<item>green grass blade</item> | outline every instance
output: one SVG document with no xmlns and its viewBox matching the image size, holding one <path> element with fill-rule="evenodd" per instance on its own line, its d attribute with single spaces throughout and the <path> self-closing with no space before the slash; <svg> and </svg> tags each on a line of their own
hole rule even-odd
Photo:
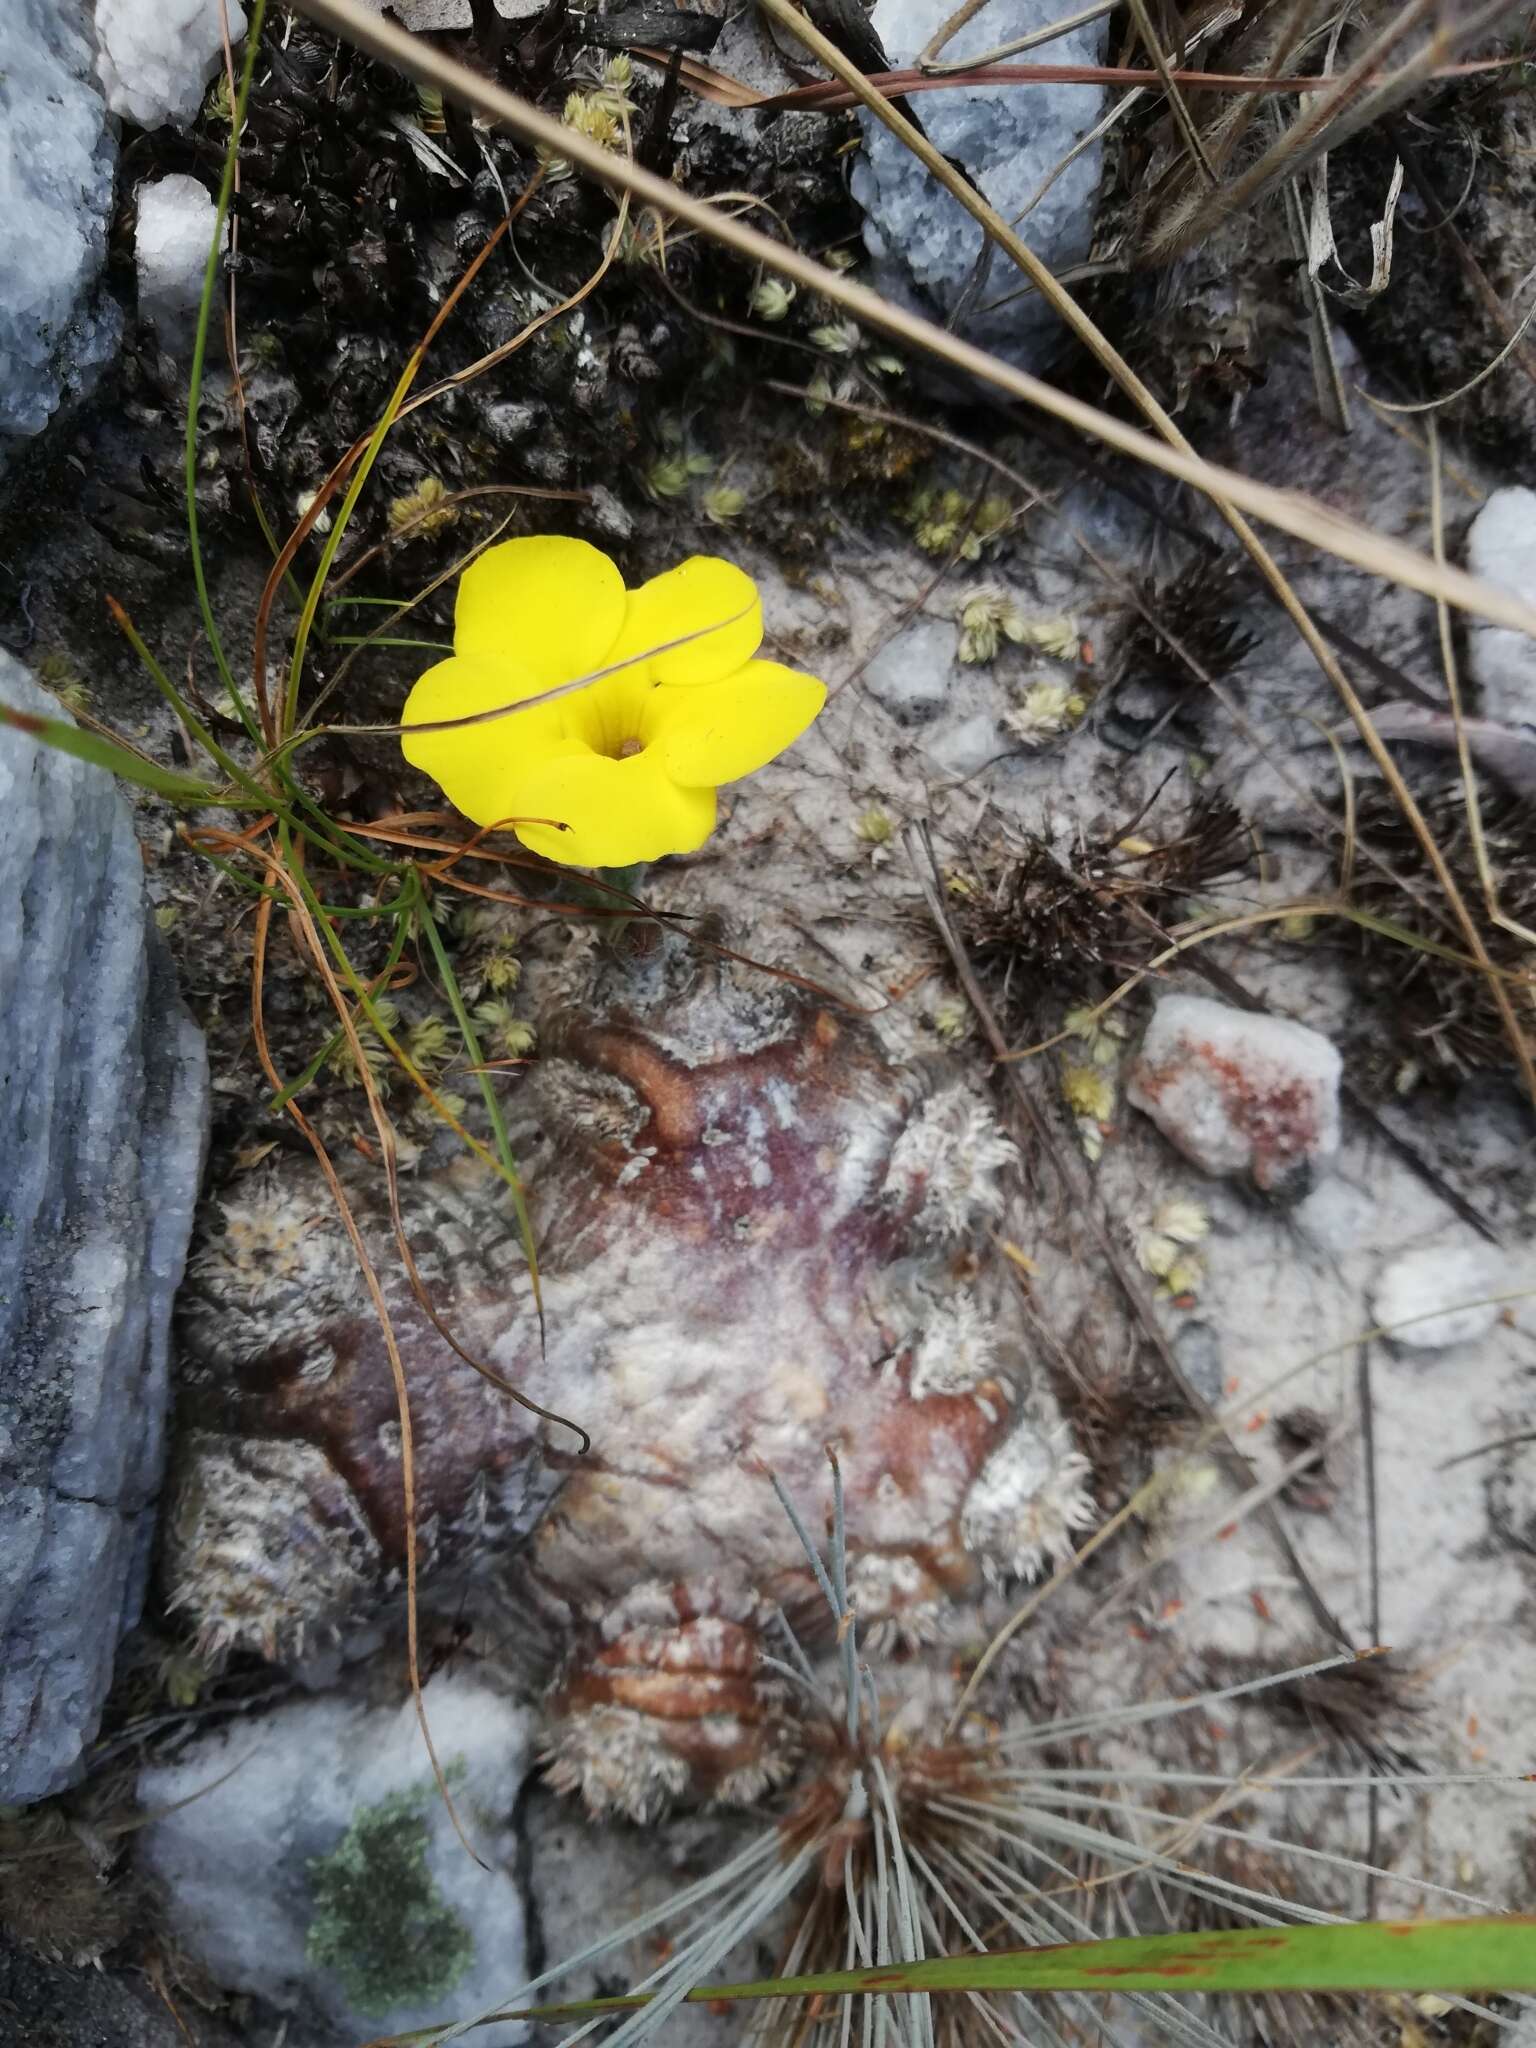
<svg viewBox="0 0 1536 2048">
<path fill-rule="evenodd" d="M 283 1086 L 268 1102 L 270 1113 L 280 1113 L 294 1097 L 307 1088 L 346 1042 L 345 1028 L 338 1027 L 296 1079 Z M 411 922 L 405 911 L 397 906 L 381 906 L 369 909 L 366 915 L 373 918 L 394 915 L 396 927 L 389 951 L 375 978 L 379 988 L 387 988 L 403 953 Z M 320 902 L 319 909 L 329 917 L 335 917 L 336 911 Z"/>
<path fill-rule="evenodd" d="M 154 762 L 67 719 L 36 715 L 0 702 L 0 725 L 13 728 L 60 752 L 105 769 L 119 779 L 144 788 L 171 801 L 181 804 L 256 807 L 253 799 L 235 796 L 231 792 L 163 768 Z"/>
<path fill-rule="evenodd" d="M 1256 1928 L 1100 1940 L 693 1988 L 687 2002 L 742 2001 L 828 1995 L 1116 1993 L 1213 1994 L 1356 1992 L 1536 1992 L 1536 1917 L 1511 1916 L 1453 1921 L 1413 1921 Z M 514 2009 L 483 2015 L 476 2025 L 513 2019 L 572 2020 L 642 2007 L 649 1998 L 630 1995 Z M 447 2021 L 434 2028 L 377 2038 L 368 2048 L 436 2040 Z"/>
<path fill-rule="evenodd" d="M 1522 1916 L 1450 1921 L 1368 1922 L 1334 1926 L 1264 1927 L 1106 1940 L 983 1955 L 941 1958 L 903 1965 L 699 1989 L 698 1999 L 748 1999 L 820 1993 L 952 1991 L 1033 1992 L 1065 1990 L 1230 1993 L 1344 1991 L 1536 1991 L 1536 1919 Z"/>
<path fill-rule="evenodd" d="M 322 553 L 295 630 L 280 728 L 282 735 L 291 733 L 296 722 L 299 692 L 305 654 L 335 556 L 380 451 L 420 369 L 423 358 L 422 349 L 414 350 L 394 389 L 352 477 L 323 546 Z"/>
</svg>

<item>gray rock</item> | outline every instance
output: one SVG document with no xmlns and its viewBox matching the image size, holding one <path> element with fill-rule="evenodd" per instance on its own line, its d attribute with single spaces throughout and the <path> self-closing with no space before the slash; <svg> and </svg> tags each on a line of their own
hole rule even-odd
<svg viewBox="0 0 1536 2048">
<path fill-rule="evenodd" d="M 1197 1393 L 1214 1408 L 1223 1406 L 1226 1390 L 1226 1376 L 1219 1334 L 1212 1325 L 1201 1321 L 1185 1321 L 1174 1337 L 1173 1346 L 1176 1359 L 1186 1378 Z"/>
<path fill-rule="evenodd" d="M 489 2010 L 526 1977 L 523 1899 L 511 1868 L 518 1846 L 510 1822 L 531 1757 L 533 1718 L 529 1711 L 457 1672 L 431 1681 L 423 1702 L 459 1819 L 481 1863 L 465 1852 L 438 1791 L 411 1700 L 375 1708 L 335 1694 L 241 1721 L 189 1745 L 173 1763 L 145 1770 L 137 1785 L 141 1806 L 162 1816 L 144 1832 L 141 1860 L 163 1889 L 169 1921 L 181 1941 L 223 1987 L 262 1995 L 281 2008 L 322 2010 L 345 2043 Z M 526 2028 L 509 2022 L 475 2031 L 474 2041 L 501 2048 L 525 2039 Z"/>
<path fill-rule="evenodd" d="M 101 94 L 92 80 L 93 51 L 79 0 L 6 0 L 0 43 L 0 468 L 9 438 L 39 433 L 64 396 L 83 393 L 115 348 L 122 324 L 118 308 L 98 290 L 113 183 L 114 147 Z"/>
<path fill-rule="evenodd" d="M 202 1037 L 180 1002 L 146 916 L 142 861 L 128 808 L 105 774 L 0 727 L 0 1802 L 42 1798 L 68 1781 L 98 1722 L 119 1636 L 139 1615 L 163 1457 L 170 1308 L 186 1252 L 206 1130 L 207 1076 Z M 61 710 L 11 657 L 0 653 L 0 702 L 52 716 Z"/>
<path fill-rule="evenodd" d="M 142 1969 L 81 1968 L 45 1960 L 0 1933 L 0 2048 L 186 2048 L 188 2034 L 176 2013 L 150 1986 Z M 196 2011 L 197 2048 L 245 2048 L 242 2040 L 215 2015 L 201 2008 Z M 301 2048 L 290 2034 L 286 2048 Z"/>
<path fill-rule="evenodd" d="M 905 725 L 922 725 L 936 718 L 952 694 L 957 641 L 955 625 L 942 620 L 921 618 L 891 638 L 868 663 L 863 680 L 864 688 Z"/>
<path fill-rule="evenodd" d="M 982 230 L 900 142 L 869 115 L 862 115 L 866 144 L 852 170 L 852 191 L 865 215 L 865 241 L 874 260 L 874 285 L 912 310 L 949 318 L 966 298 L 960 333 L 1022 367 L 1039 367 L 1056 349 L 1061 324 L 1033 293 L 990 311 L 985 308 L 1026 282 L 1004 256 L 995 252 L 979 290 L 967 295 L 983 246 Z M 1003 217 L 1012 223 L 1071 149 L 1102 116 L 1104 93 L 1098 85 L 967 87 L 922 94 L 914 103 L 934 147 L 963 166 Z M 1020 234 L 1054 271 L 1082 260 L 1088 252 L 1102 147 L 1095 142 L 1072 161 L 1019 223 Z M 945 47 L 944 58 L 972 57 L 1061 17 L 1055 0 L 995 0 Z M 952 0 L 877 0 L 871 21 L 894 67 L 910 65 L 953 10 Z M 1102 19 L 1058 38 L 1019 61 L 1101 64 L 1107 28 Z"/>
</svg>

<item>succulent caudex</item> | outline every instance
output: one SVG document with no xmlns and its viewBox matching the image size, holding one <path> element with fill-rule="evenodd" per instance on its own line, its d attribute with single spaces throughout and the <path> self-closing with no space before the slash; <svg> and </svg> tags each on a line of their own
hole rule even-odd
<svg viewBox="0 0 1536 2048">
<path fill-rule="evenodd" d="M 1081 1458 L 1058 1441 L 1056 1410 L 1030 1379 L 986 1250 L 1013 1149 L 966 1086 L 892 1063 L 866 1022 L 765 973 L 705 962 L 669 939 L 648 964 L 608 966 L 582 1002 L 540 1020 L 545 1057 L 533 1074 L 547 1144 L 529 1175 L 549 1339 L 542 1354 L 516 1219 L 501 1183 L 469 1163 L 402 1182 L 405 1228 L 433 1305 L 464 1348 L 540 1403 L 592 1429 L 586 1456 L 452 1354 L 394 1269 L 383 1187 L 348 1169 L 348 1192 L 379 1259 L 409 1379 L 423 1564 L 503 1564 L 566 1646 L 550 1710 L 554 1774 L 596 1808 L 647 1814 L 673 1793 L 748 1799 L 786 1775 L 796 1737 L 760 1647 L 774 1609 L 798 1618 L 817 1604 L 811 1571 L 763 1473 L 804 1495 L 821 1485 L 827 1445 L 840 1456 L 860 1624 L 880 1638 L 919 1643 L 991 1577 L 1036 1570 L 1092 1518 Z M 195 1259 L 182 1314 L 186 1428 L 165 1564 L 169 1598 L 189 1614 L 205 1646 L 289 1654 L 343 1630 L 398 1584 L 405 1553 L 399 1429 L 385 1349 L 322 1182 L 309 1164 L 288 1161 L 228 1191 Z"/>
</svg>

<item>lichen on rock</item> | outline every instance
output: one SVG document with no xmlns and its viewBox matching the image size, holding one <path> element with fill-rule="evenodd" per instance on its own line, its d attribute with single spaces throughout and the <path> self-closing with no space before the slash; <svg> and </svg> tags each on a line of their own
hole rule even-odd
<svg viewBox="0 0 1536 2048">
<path fill-rule="evenodd" d="M 474 1938 L 462 1919 L 444 1899 L 427 1866 L 430 1831 L 423 1811 L 436 1790 L 426 1783 L 417 1790 L 398 1792 L 359 1810 L 337 1848 L 308 1864 L 315 1905 L 304 1944 L 311 1963 L 334 1971 L 356 2012 L 378 2018 L 401 2006 L 443 1997 L 463 1978 L 475 1956 Z"/>
</svg>

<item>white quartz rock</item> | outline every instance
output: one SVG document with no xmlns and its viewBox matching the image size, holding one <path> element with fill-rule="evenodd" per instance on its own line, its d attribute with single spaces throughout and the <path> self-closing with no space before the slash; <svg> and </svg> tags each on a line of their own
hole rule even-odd
<svg viewBox="0 0 1536 2048">
<path fill-rule="evenodd" d="M 1225 1176 L 1247 1174 L 1262 1191 L 1278 1192 L 1304 1176 L 1307 1169 L 1330 1157 L 1339 1143 L 1341 1058 L 1331 1042 L 1313 1029 L 1289 1020 L 1244 1012 L 1202 997 L 1171 993 L 1158 1000 L 1126 1092 L 1132 1105 L 1147 1114 L 1180 1152 L 1208 1173 Z"/>
<path fill-rule="evenodd" d="M 213 197 L 197 179 L 181 174 L 172 174 L 139 187 L 136 197 L 135 249 L 140 317 L 153 322 L 163 344 L 174 351 L 190 345 L 202 291 L 209 247 L 213 236 L 217 209 Z"/>
<path fill-rule="evenodd" d="M 1491 1331 L 1502 1312 L 1501 1305 L 1485 1298 L 1518 1287 L 1504 1256 L 1492 1246 L 1466 1238 L 1424 1246 L 1401 1253 L 1383 1269 L 1372 1294 L 1372 1313 L 1377 1326 L 1389 1328 L 1394 1344 L 1417 1350 L 1437 1350 L 1475 1340 Z M 1447 1313 L 1430 1315 L 1430 1311 L 1444 1308 Z"/>
<path fill-rule="evenodd" d="M 433 1738 L 463 1829 L 486 1868 L 466 1854 L 437 1789 L 412 1702 L 374 1708 L 334 1694 L 239 1720 L 181 1750 L 174 1762 L 144 1770 L 137 1786 L 141 1807 L 160 1816 L 143 1837 L 141 1861 L 162 1888 L 175 1935 L 221 1985 L 291 2008 L 307 1993 L 351 2041 L 478 2014 L 527 1975 L 522 1897 L 511 1869 L 517 1847 L 510 1820 L 530 1759 L 533 1722 L 529 1712 L 463 1675 L 446 1672 L 430 1683 L 423 1697 Z M 509 2023 L 475 2031 L 473 2040 L 498 2048 L 525 2039 L 525 2028 Z"/>
<path fill-rule="evenodd" d="M 864 673 L 864 687 L 904 725 L 919 725 L 933 720 L 942 710 L 953 692 L 956 645 L 955 628 L 948 621 L 920 618 L 893 636 L 870 660 Z"/>
<path fill-rule="evenodd" d="M 167 123 L 188 124 L 197 113 L 207 86 L 222 61 L 222 26 L 220 0 L 96 0 L 97 71 L 112 111 L 149 130 Z M 228 26 L 232 45 L 244 35 L 247 21 L 240 0 L 227 0 Z"/>
<path fill-rule="evenodd" d="M 1493 491 L 1473 521 L 1468 535 L 1467 565 L 1471 571 L 1513 595 L 1528 599 L 1536 589 L 1536 492 L 1519 485 Z M 1481 695 L 1481 706 L 1488 718 L 1513 726 L 1536 726 L 1536 640 L 1514 629 L 1473 621 L 1469 635 L 1469 669 Z"/>
</svg>

